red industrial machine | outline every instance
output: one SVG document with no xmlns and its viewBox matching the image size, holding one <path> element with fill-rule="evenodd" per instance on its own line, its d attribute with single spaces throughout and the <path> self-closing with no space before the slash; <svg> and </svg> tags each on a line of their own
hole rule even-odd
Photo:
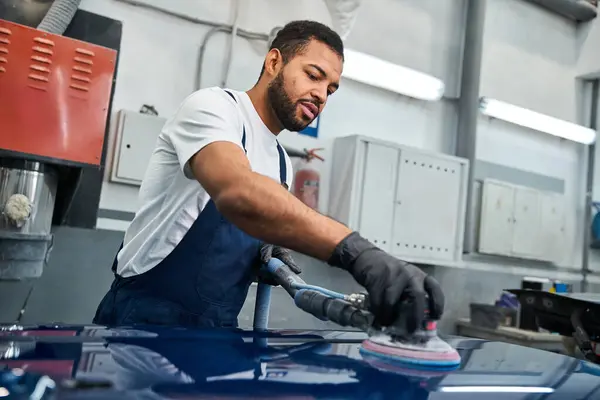
<svg viewBox="0 0 600 400">
<path fill-rule="evenodd" d="M 117 51 L 6 21 L 0 19 L 0 148 L 19 153 L 78 163 L 100 165 Z"/>
<path fill-rule="evenodd" d="M 0 19 L 0 280 L 18 280 L 40 277 L 52 247 L 52 226 L 65 224 L 73 210 L 90 209 L 86 218 L 95 224 L 103 173 L 112 96 L 114 87 L 121 33 L 121 22 L 77 9 L 79 1 L 71 0 L 20 2 L 9 4 L 11 0 L 0 0 L 0 18 L 15 17 L 11 20 Z M 44 21 L 20 21 L 21 16 L 31 17 L 32 13 L 18 7 L 30 7 L 33 3 L 39 9 L 46 6 Z"/>
</svg>

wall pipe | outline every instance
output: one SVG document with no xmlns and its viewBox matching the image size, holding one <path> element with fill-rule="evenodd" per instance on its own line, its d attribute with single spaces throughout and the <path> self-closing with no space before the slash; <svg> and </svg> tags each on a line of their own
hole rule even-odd
<svg viewBox="0 0 600 400">
<path fill-rule="evenodd" d="M 591 213 L 593 198 L 594 177 L 596 146 L 595 142 L 587 147 L 587 165 L 586 188 L 585 196 L 583 244 L 582 261 L 582 275 L 581 292 L 587 292 L 589 288 L 589 283 L 587 278 L 591 271 L 589 267 L 589 254 L 591 247 L 591 229 L 592 217 Z M 589 128 L 597 130 L 598 109 L 599 101 L 598 97 L 600 93 L 600 81 L 597 79 L 592 82 L 592 93 Z"/>
<path fill-rule="evenodd" d="M 234 26 L 218 22 L 201 19 L 184 14 L 147 3 L 137 0 L 115 0 L 115 1 L 150 10 L 189 22 L 200 25 L 216 28 L 226 28 L 226 32 L 231 32 Z M 240 37 L 247 37 L 251 39 L 257 38 L 262 39 L 266 37 L 268 41 L 268 34 L 257 32 L 248 31 L 240 28 L 238 28 L 238 33 Z"/>
<path fill-rule="evenodd" d="M 199 49 L 196 69 L 194 89 L 198 91 L 201 87 L 201 74 L 203 63 L 203 61 L 207 45 L 209 41 L 215 34 L 220 32 L 229 33 L 233 32 L 233 26 L 222 25 L 214 27 L 206 34 Z M 251 40 L 259 40 L 268 42 L 270 35 L 245 31 L 238 28 L 238 36 Z"/>
<path fill-rule="evenodd" d="M 204 20 L 190 16 L 186 14 L 177 12 L 147 3 L 142 1 L 136 0 L 114 0 L 120 2 L 161 13 L 193 23 L 208 26 L 214 27 L 223 26 L 228 26 L 217 22 L 208 20 Z"/>
<path fill-rule="evenodd" d="M 245 30 L 235 26 L 207 20 L 201 19 L 144 2 L 137 0 L 114 0 L 116 1 L 138 7 L 150 10 L 189 22 L 213 28 L 205 36 L 199 50 L 196 68 L 196 75 L 194 79 L 194 90 L 199 90 L 201 86 L 200 77 L 204 55 L 207 43 L 211 37 L 218 32 L 231 33 L 236 30 L 238 36 L 251 40 L 259 40 L 268 42 L 270 36 L 265 33 L 254 32 Z"/>
<path fill-rule="evenodd" d="M 234 11 L 234 15 L 232 31 L 230 39 L 228 44 L 228 48 L 226 54 L 226 58 L 224 63 L 222 83 L 222 87 L 227 87 L 227 82 L 232 62 L 235 42 L 235 38 L 237 37 L 239 28 L 239 20 L 240 16 L 241 0 L 235 0 Z"/>
<path fill-rule="evenodd" d="M 480 87 L 483 39 L 487 0 L 468 0 L 466 8 L 466 23 L 464 36 L 463 57 L 460 86 L 460 96 L 458 100 L 458 118 L 455 155 L 468 159 L 469 164 L 463 249 L 468 253 L 475 250 L 474 233 L 475 210 L 473 205 L 474 189 L 474 173 L 476 162 L 476 151 L 477 127 L 479 112 L 479 91 Z"/>
</svg>

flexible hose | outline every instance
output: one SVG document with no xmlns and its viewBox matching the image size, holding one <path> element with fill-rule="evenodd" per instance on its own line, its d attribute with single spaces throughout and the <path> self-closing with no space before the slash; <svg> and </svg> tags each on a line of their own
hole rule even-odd
<svg viewBox="0 0 600 400">
<path fill-rule="evenodd" d="M 293 287 L 300 290 L 304 289 L 305 290 L 312 290 L 323 294 L 329 297 L 333 298 L 342 299 L 342 300 L 346 299 L 346 295 L 317 286 L 313 285 L 305 284 L 301 284 L 293 283 L 292 286 Z"/>
<path fill-rule="evenodd" d="M 292 297 L 298 307 L 320 319 L 333 321 L 344 326 L 350 325 L 362 329 L 369 324 L 369 314 L 346 301 L 346 295 L 317 286 L 308 284 L 291 271 L 282 261 L 273 257 L 266 266 L 266 270 L 273 275 L 275 279 Z M 266 330 L 268 326 L 271 292 L 271 288 L 267 283 L 259 282 L 255 304 L 255 310 L 253 326 L 255 330 Z M 258 338 L 259 344 L 265 345 L 263 338 Z"/>
<path fill-rule="evenodd" d="M 55 0 L 47 13 L 37 28 L 37 29 L 51 33 L 61 35 L 63 34 L 72 20 L 80 4 L 81 0 Z"/>
<path fill-rule="evenodd" d="M 253 328 L 256 330 L 266 330 L 268 326 L 270 308 L 271 294 L 271 286 L 263 282 L 259 282 L 257 288 L 256 298 L 255 303 L 255 314 L 253 324 Z"/>
<path fill-rule="evenodd" d="M 200 19 L 157 6 L 138 0 L 115 0 L 123 3 L 157 12 L 193 23 L 213 27 L 205 36 L 199 49 L 194 80 L 194 91 L 201 89 L 201 75 L 204 56 L 207 44 L 210 38 L 219 32 L 230 33 L 234 32 L 234 26 L 223 24 L 218 22 Z M 248 31 L 235 26 L 236 37 L 237 36 L 250 40 L 256 40 L 268 42 L 269 38 L 269 34 Z"/>
</svg>

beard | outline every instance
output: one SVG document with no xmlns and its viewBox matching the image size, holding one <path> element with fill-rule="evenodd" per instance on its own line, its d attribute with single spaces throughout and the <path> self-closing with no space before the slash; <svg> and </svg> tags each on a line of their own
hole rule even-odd
<svg viewBox="0 0 600 400">
<path fill-rule="evenodd" d="M 305 121 L 296 117 L 297 104 L 292 101 L 285 90 L 284 86 L 283 69 L 270 83 L 267 89 L 267 93 L 269 101 L 271 107 L 284 129 L 294 132 L 299 132 L 306 128 L 312 121 Z"/>
</svg>

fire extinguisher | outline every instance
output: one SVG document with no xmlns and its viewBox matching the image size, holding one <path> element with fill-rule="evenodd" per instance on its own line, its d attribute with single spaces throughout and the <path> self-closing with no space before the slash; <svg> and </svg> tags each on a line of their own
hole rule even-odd
<svg viewBox="0 0 600 400">
<path fill-rule="evenodd" d="M 305 150 L 306 154 L 297 165 L 297 171 L 295 174 L 294 181 L 293 194 L 306 205 L 316 210 L 318 207 L 319 192 L 320 176 L 319 172 L 314 167 L 314 163 L 310 163 L 314 158 L 324 162 L 324 159 L 315 152 L 322 149 Z"/>
</svg>

